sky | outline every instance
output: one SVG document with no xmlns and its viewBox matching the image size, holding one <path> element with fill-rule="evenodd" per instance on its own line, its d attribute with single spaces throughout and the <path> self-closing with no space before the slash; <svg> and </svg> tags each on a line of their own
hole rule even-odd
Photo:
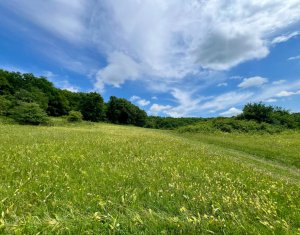
<svg viewBox="0 0 300 235">
<path fill-rule="evenodd" d="M 59 88 L 83 92 L 98 91 L 107 102 L 110 96 L 126 98 L 152 115 L 179 117 L 198 117 L 233 116 L 240 113 L 244 105 L 250 102 L 262 102 L 269 105 L 280 106 L 293 112 L 300 112 L 300 0 L 129 0 L 12 0 L 1 0 L 0 5 L 0 68 L 12 71 L 29 72 L 39 76 L 45 76 Z"/>
</svg>

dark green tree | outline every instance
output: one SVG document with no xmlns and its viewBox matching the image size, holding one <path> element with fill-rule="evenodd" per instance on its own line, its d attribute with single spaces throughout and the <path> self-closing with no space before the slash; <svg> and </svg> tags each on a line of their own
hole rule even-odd
<svg viewBox="0 0 300 235">
<path fill-rule="evenodd" d="M 9 113 L 9 111 L 12 105 L 12 102 L 4 96 L 0 96 L 0 116 L 7 116 Z"/>
<path fill-rule="evenodd" d="M 272 122 L 272 118 L 271 118 L 273 111 L 274 113 L 274 109 L 272 106 L 268 106 L 260 102 L 261 103 L 249 103 L 243 107 L 243 113 L 237 118 L 240 118 L 248 120 L 254 120 L 258 122 L 265 122 L 269 123 Z"/>
<path fill-rule="evenodd" d="M 132 103 L 125 99 L 117 98 L 113 96 L 111 96 L 109 101 L 107 105 L 107 119 L 111 122 L 117 124 L 130 124 L 140 126 L 144 126 L 146 122 L 147 116 L 146 112 L 142 110 L 138 107 L 132 104 Z"/>
<path fill-rule="evenodd" d="M 90 121 L 97 122 L 104 120 L 105 115 L 104 110 L 104 103 L 103 99 L 100 94 L 99 94 L 95 92 L 90 92 L 92 93 L 83 93 L 81 99 L 80 106 L 80 110 L 83 116 L 83 119 L 86 120 Z"/>
</svg>

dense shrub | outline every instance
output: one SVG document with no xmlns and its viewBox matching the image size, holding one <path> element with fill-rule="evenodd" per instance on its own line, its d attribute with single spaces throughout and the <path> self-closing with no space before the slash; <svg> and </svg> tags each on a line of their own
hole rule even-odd
<svg viewBox="0 0 300 235">
<path fill-rule="evenodd" d="M 258 123 L 254 121 L 238 120 L 237 120 L 233 118 L 229 118 L 227 119 L 213 119 L 205 122 L 201 122 L 194 125 L 189 126 L 180 128 L 179 131 L 180 132 L 205 133 L 221 132 L 232 133 L 230 132 L 251 133 L 255 133 L 259 132 L 264 133 L 276 133 L 280 132 L 284 130 L 283 126 L 267 124 L 268 123 Z"/>
<path fill-rule="evenodd" d="M 82 116 L 81 112 L 75 111 L 70 111 L 67 117 L 67 121 L 70 122 L 78 122 L 82 121 Z"/>
<path fill-rule="evenodd" d="M 191 125 L 207 119 L 199 118 L 180 118 L 166 117 L 150 116 L 149 118 L 148 116 L 145 126 L 146 128 L 163 129 L 170 129 L 168 130 L 176 129 L 180 127 Z"/>
<path fill-rule="evenodd" d="M 48 122 L 48 118 L 46 113 L 40 108 L 38 104 L 34 103 L 30 103 L 20 102 L 19 105 L 12 110 L 12 118 L 16 121 L 21 124 L 29 124 L 34 125 L 45 124 Z"/>
</svg>

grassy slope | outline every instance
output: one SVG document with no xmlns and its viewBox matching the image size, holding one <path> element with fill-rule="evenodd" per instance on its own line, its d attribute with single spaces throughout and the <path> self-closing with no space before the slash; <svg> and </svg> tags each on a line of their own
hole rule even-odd
<svg viewBox="0 0 300 235">
<path fill-rule="evenodd" d="M 300 175 L 298 169 L 291 167 L 290 158 L 281 159 L 281 163 L 266 161 L 257 154 L 252 155 L 251 142 L 255 150 L 258 143 L 251 138 L 246 143 L 246 153 L 239 150 L 225 148 L 223 142 L 218 141 L 206 143 L 194 136 L 177 136 L 173 133 L 154 130 L 100 124 L 91 126 L 47 127 L 39 127 L 0 125 L 0 232 L 9 233 L 34 234 L 38 232 L 47 233 L 76 234 L 87 233 L 146 234 L 171 233 L 196 234 L 202 233 L 251 234 L 298 234 L 300 226 Z M 297 151 L 292 152 L 287 147 L 298 141 L 300 134 L 295 134 L 294 138 L 287 141 L 284 135 L 275 137 L 284 143 L 280 149 L 282 156 L 296 157 Z M 272 136 L 263 139 L 272 142 Z"/>
<path fill-rule="evenodd" d="M 284 165 L 300 169 L 300 133 L 296 131 L 287 131 L 280 134 L 240 134 L 236 133 L 234 134 L 228 133 L 208 134 L 210 133 L 200 134 L 184 133 L 183 135 L 187 138 L 207 143 L 241 151 L 254 155 L 260 158 L 263 158 L 275 161 Z"/>
</svg>

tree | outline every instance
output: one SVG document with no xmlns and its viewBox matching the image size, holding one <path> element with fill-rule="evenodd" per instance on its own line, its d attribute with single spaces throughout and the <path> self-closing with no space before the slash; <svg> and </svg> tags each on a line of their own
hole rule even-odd
<svg viewBox="0 0 300 235">
<path fill-rule="evenodd" d="M 70 111 L 67 117 L 68 122 L 81 122 L 82 120 L 82 116 L 81 112 L 75 111 Z"/>
<path fill-rule="evenodd" d="M 21 102 L 19 105 L 12 110 L 12 118 L 16 121 L 21 124 L 27 124 L 36 125 L 43 124 L 47 123 L 48 119 L 47 114 L 40 108 L 38 104 L 34 103 L 31 103 Z"/>
<path fill-rule="evenodd" d="M 46 111 L 48 107 L 48 98 L 45 93 L 44 93 L 39 89 L 35 87 L 31 87 L 29 90 L 21 89 L 15 93 L 15 96 L 17 100 L 29 103 L 31 103 L 33 102 L 38 104 L 42 109 Z"/>
<path fill-rule="evenodd" d="M 146 122 L 147 115 L 145 111 L 142 110 L 138 107 L 132 104 L 132 103 L 125 99 L 115 98 L 117 97 L 112 96 L 109 101 L 107 105 L 107 119 L 111 122 L 117 124 L 130 124 L 140 126 L 144 126 Z"/>
<path fill-rule="evenodd" d="M 52 88 L 48 94 L 49 100 L 48 105 L 47 112 L 49 116 L 61 116 L 66 115 L 69 111 L 68 101 L 61 91 L 62 90 L 60 90 L 56 88 Z"/>
<path fill-rule="evenodd" d="M 243 119 L 250 120 L 254 120 L 260 123 L 260 122 L 264 122 L 271 123 L 272 119 L 271 118 L 272 113 L 274 112 L 274 108 L 271 106 L 267 106 L 264 104 L 260 102 L 261 103 L 249 103 L 244 107 L 243 112 L 239 117 Z"/>
<path fill-rule="evenodd" d="M 4 96 L 0 96 L 0 116 L 7 116 L 10 108 L 11 108 L 12 103 L 10 100 L 6 99 L 6 97 Z"/>
<path fill-rule="evenodd" d="M 80 110 L 83 116 L 83 119 L 89 121 L 98 122 L 104 120 L 105 113 L 104 112 L 104 103 L 103 99 L 100 94 L 99 94 L 95 92 L 91 92 L 91 93 L 82 94 L 82 96 L 80 106 Z"/>
</svg>

